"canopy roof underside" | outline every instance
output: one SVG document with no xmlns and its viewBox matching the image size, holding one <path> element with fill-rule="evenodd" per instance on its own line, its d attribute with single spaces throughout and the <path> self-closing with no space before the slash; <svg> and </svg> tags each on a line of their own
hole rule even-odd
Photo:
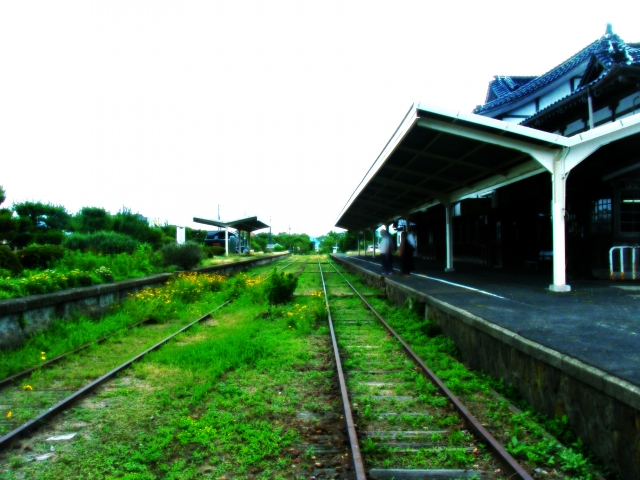
<svg viewBox="0 0 640 480">
<path fill-rule="evenodd" d="M 263 229 L 269 227 L 269 226 L 261 221 L 255 216 L 235 220 L 228 222 L 224 222 L 194 217 L 193 222 L 222 228 L 228 227 L 247 232 L 251 232 Z"/>
<path fill-rule="evenodd" d="M 544 167 L 528 153 L 527 149 L 561 150 L 566 144 L 564 137 L 472 114 L 447 112 L 441 109 L 415 104 L 343 209 L 336 223 L 338 227 L 353 230 L 370 228 L 440 203 L 449 204 L 545 171 Z"/>
</svg>

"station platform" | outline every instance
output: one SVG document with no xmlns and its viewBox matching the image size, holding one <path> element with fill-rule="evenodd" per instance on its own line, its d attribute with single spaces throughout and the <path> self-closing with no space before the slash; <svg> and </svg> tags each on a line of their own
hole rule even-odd
<svg viewBox="0 0 640 480">
<path fill-rule="evenodd" d="M 566 293 L 555 293 L 548 290 L 551 281 L 551 273 L 536 271 L 511 271 L 487 267 L 465 262 L 454 262 L 455 271 L 444 273 L 444 263 L 416 258 L 414 271 L 407 277 L 400 275 L 400 259 L 394 257 L 394 274 L 387 279 L 428 295 L 438 300 L 463 310 L 539 344 L 634 385 L 640 388 L 640 281 L 582 280 L 567 280 L 572 290 Z M 377 275 L 381 274 L 380 257 L 366 256 L 338 255 L 342 259 Z"/>
</svg>

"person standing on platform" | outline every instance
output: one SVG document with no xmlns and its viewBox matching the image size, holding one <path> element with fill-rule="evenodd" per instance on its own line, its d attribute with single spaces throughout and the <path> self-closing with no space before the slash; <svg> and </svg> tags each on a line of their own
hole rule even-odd
<svg viewBox="0 0 640 480">
<path fill-rule="evenodd" d="M 381 236 L 381 240 L 379 246 L 381 257 L 382 271 L 382 275 L 393 275 L 392 256 L 392 249 L 391 238 L 387 230 L 385 229 L 380 232 Z"/>
<path fill-rule="evenodd" d="M 407 231 L 402 233 L 400 247 L 400 254 L 402 265 L 402 274 L 407 277 L 414 268 L 414 263 L 413 256 L 415 249 L 416 244 L 414 235 L 412 231 Z"/>
</svg>

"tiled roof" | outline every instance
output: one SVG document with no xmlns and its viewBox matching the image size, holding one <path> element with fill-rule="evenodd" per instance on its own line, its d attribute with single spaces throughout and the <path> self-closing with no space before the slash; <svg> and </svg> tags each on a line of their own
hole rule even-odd
<svg viewBox="0 0 640 480">
<path fill-rule="evenodd" d="M 522 122 L 523 125 L 530 125 L 546 115 L 554 109 L 560 104 L 566 104 L 573 97 L 579 97 L 585 93 L 589 87 L 598 88 L 598 84 L 610 73 L 613 75 L 620 75 L 620 69 L 624 66 L 629 66 L 636 69 L 640 68 L 640 48 L 626 48 L 626 52 L 622 54 L 616 50 L 599 52 L 594 55 L 598 63 L 603 67 L 599 75 L 588 78 L 584 77 L 579 87 L 572 93 L 554 102 Z M 628 47 L 632 44 L 625 44 Z M 623 59 L 625 61 L 617 61 Z"/>
<path fill-rule="evenodd" d="M 597 84 L 606 77 L 608 73 L 612 73 L 611 69 L 608 70 L 604 70 L 603 73 L 594 80 L 578 88 L 570 94 L 557 100 L 543 109 L 525 119 L 525 120 L 520 123 L 525 126 L 535 125 L 548 114 L 561 105 L 566 105 L 577 101 L 572 99 L 579 99 L 586 92 L 589 87 L 593 87 L 597 88 Z"/>
<path fill-rule="evenodd" d="M 526 84 L 537 77 L 533 76 L 495 76 L 493 81 L 490 82 L 487 94 L 487 101 L 488 101 L 505 96 Z"/>
<path fill-rule="evenodd" d="M 527 96 L 547 85 L 590 58 L 594 54 L 603 67 L 602 76 L 615 63 L 640 65 L 640 57 L 636 43 L 628 45 L 617 35 L 608 30 L 606 34 L 564 62 L 548 72 L 509 92 L 501 84 L 498 89 L 502 95 L 498 95 L 496 90 L 497 98 L 477 107 L 473 112 L 479 114 L 485 114 L 494 109 Z M 490 90 L 495 82 L 491 81 Z M 496 79 L 506 77 L 496 77 Z"/>
</svg>

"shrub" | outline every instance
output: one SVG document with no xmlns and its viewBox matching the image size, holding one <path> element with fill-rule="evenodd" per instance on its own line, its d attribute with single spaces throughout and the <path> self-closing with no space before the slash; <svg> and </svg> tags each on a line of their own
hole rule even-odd
<svg viewBox="0 0 640 480">
<path fill-rule="evenodd" d="M 70 288 L 79 287 L 91 286 L 94 282 L 93 278 L 89 272 L 75 269 L 70 271 L 67 276 L 68 276 L 68 284 Z"/>
<path fill-rule="evenodd" d="M 90 252 L 72 251 L 68 250 L 63 258 L 58 263 L 55 267 L 65 270 L 80 270 L 92 272 L 103 267 L 107 268 L 112 274 L 115 280 L 144 276 L 155 273 L 161 269 L 162 265 L 162 259 L 158 253 L 153 251 L 149 245 L 145 244 L 139 244 L 133 254 L 124 253 L 109 255 L 96 254 Z"/>
<path fill-rule="evenodd" d="M 2 300 L 16 297 L 21 295 L 21 291 L 19 285 L 15 281 L 7 280 L 0 278 L 0 300 Z"/>
<path fill-rule="evenodd" d="M 133 214 L 130 209 L 124 208 L 112 217 L 113 221 L 113 230 L 116 232 L 129 235 L 136 240 L 142 243 L 148 243 L 157 248 L 162 244 L 162 237 L 163 233 L 160 228 L 154 228 L 150 227 L 146 218 L 139 214 Z"/>
<path fill-rule="evenodd" d="M 283 272 L 278 272 L 275 268 L 271 274 L 265 282 L 265 293 L 270 304 L 275 305 L 286 303 L 291 301 L 298 282 L 298 278 L 292 274 L 288 274 Z"/>
<path fill-rule="evenodd" d="M 67 248 L 72 250 L 91 251 L 89 252 L 108 254 L 129 253 L 133 253 L 140 243 L 128 235 L 122 233 L 101 231 L 89 234 L 75 233 L 65 238 L 63 245 Z"/>
<path fill-rule="evenodd" d="M 225 247 L 219 246 L 210 246 L 212 247 L 208 247 L 208 249 L 211 253 L 211 256 L 221 256 L 225 255 L 226 251 Z"/>
<path fill-rule="evenodd" d="M 23 267 L 19 259 L 15 254 L 9 247 L 0 244 L 0 268 L 5 269 L 10 271 L 13 276 L 18 275 L 23 272 Z"/>
<path fill-rule="evenodd" d="M 18 284 L 26 294 L 30 295 L 47 293 L 65 289 L 68 285 L 68 278 L 52 270 L 44 270 L 44 271 L 19 280 Z"/>
<path fill-rule="evenodd" d="M 23 266 L 30 269 L 46 269 L 52 262 L 59 260 L 64 256 L 65 250 L 64 248 L 58 245 L 50 245 L 33 245 L 26 247 L 18 252 L 18 255 Z"/>
<path fill-rule="evenodd" d="M 104 282 L 111 282 L 114 280 L 114 276 L 112 272 L 106 267 L 102 266 L 102 267 L 95 269 L 93 273 L 98 277 Z"/>
<path fill-rule="evenodd" d="M 204 256 L 202 249 L 199 245 L 191 242 L 189 242 L 182 244 L 172 244 L 166 245 L 159 251 L 162 257 L 166 266 L 176 265 L 186 270 L 188 270 L 196 266 Z"/>
<path fill-rule="evenodd" d="M 49 229 L 50 230 L 40 231 L 33 235 L 33 242 L 42 245 L 54 245 L 58 246 L 61 245 L 65 238 L 65 235 L 62 231 Z"/>
</svg>

